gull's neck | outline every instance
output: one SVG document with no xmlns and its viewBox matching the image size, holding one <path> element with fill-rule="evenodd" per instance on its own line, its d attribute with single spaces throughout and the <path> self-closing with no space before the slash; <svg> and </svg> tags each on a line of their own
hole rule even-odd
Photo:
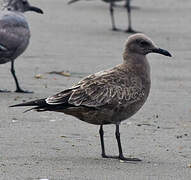
<svg viewBox="0 0 191 180">
<path fill-rule="evenodd" d="M 123 56 L 123 64 L 125 64 L 129 67 L 130 67 L 139 74 L 142 74 L 140 75 L 144 76 L 150 80 L 150 66 L 148 61 L 146 57 L 146 55 L 139 54 L 135 53 L 124 53 Z"/>
</svg>

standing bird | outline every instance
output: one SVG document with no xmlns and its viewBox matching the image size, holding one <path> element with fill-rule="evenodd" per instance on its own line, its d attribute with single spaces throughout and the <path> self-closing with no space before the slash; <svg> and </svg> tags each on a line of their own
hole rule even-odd
<svg viewBox="0 0 191 180">
<path fill-rule="evenodd" d="M 119 126 L 121 122 L 129 118 L 137 112 L 144 104 L 149 94 L 151 82 L 150 77 L 150 67 L 146 57 L 147 53 L 158 53 L 167 56 L 172 56 L 168 51 L 158 48 L 147 36 L 138 33 L 129 37 L 127 41 L 123 55 L 123 63 L 111 69 L 99 72 L 88 76 L 83 79 L 77 84 L 72 87 L 45 99 L 41 99 L 11 106 L 11 107 L 22 106 L 35 106 L 33 109 L 39 112 L 46 111 L 53 111 L 60 112 L 74 116 L 83 121 L 100 126 L 100 131 L 99 129 L 102 152 L 102 158 L 116 158 L 128 161 L 140 161 L 140 159 L 134 158 L 127 158 L 123 156 L 122 148 L 120 139 Z M 107 156 L 105 152 L 103 125 L 107 124 L 116 124 L 116 131 L 115 133 L 118 145 L 119 153 L 119 157 Z"/>
<path fill-rule="evenodd" d="M 2 64 L 6 63 L 10 61 L 11 63 L 11 72 L 14 78 L 16 85 L 16 91 L 14 92 L 19 92 L 26 93 L 29 91 L 25 91 L 20 88 L 19 83 L 16 76 L 14 66 L 15 59 L 24 52 L 27 47 L 29 43 L 30 35 L 30 31 L 28 23 L 26 19 L 23 14 L 24 12 L 28 11 L 32 11 L 43 14 L 43 11 L 37 7 L 31 6 L 27 0 L 6 0 L 5 4 L 4 5 L 4 10 L 0 12 L 0 64 Z"/>
<path fill-rule="evenodd" d="M 112 30 L 115 31 L 120 31 L 118 30 L 120 29 L 116 28 L 114 16 L 114 11 L 115 3 L 117 2 L 124 1 L 124 0 L 101 0 L 103 1 L 110 4 L 109 8 L 110 12 L 112 26 Z M 125 5 L 126 11 L 127 9 L 128 19 L 128 27 L 126 31 L 125 29 L 125 32 L 129 33 L 133 33 L 137 32 L 133 30 L 131 20 L 131 8 L 130 1 L 132 0 L 125 0 Z M 70 4 L 71 4 L 80 0 L 71 0 L 67 3 Z"/>
</svg>

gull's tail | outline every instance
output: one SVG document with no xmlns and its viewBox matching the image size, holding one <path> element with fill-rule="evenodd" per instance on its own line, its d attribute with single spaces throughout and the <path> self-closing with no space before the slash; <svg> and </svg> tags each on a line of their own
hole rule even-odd
<svg viewBox="0 0 191 180">
<path fill-rule="evenodd" d="M 47 99 L 37 99 L 37 100 L 26 102 L 18 104 L 12 105 L 9 107 L 15 107 L 30 106 L 35 106 L 32 108 L 28 109 L 25 111 L 23 112 L 27 112 L 32 110 L 36 110 L 37 112 L 48 111 L 57 111 L 61 110 L 66 109 L 69 107 L 73 107 L 75 105 L 71 105 L 66 102 L 64 103 L 65 102 L 58 104 L 52 105 L 47 103 L 46 100 Z"/>
<path fill-rule="evenodd" d="M 37 99 L 39 100 L 29 101 L 31 102 L 26 102 L 14 105 L 9 106 L 12 107 L 26 106 L 40 106 L 38 107 L 42 106 L 40 107 L 47 105 L 46 101 L 44 100 L 46 99 Z"/>
<path fill-rule="evenodd" d="M 37 100 L 36 100 L 28 102 L 18 104 L 9 106 L 11 107 L 15 107 L 26 106 L 37 106 L 35 107 L 25 111 L 26 112 L 31 110 L 44 111 L 45 111 L 48 106 L 50 106 L 46 103 L 45 99 L 39 99 Z"/>
</svg>

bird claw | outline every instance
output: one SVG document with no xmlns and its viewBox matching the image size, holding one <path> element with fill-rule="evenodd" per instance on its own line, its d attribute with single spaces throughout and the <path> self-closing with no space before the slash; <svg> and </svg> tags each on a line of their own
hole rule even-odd
<svg viewBox="0 0 191 180">
<path fill-rule="evenodd" d="M 14 92 L 19 93 L 34 93 L 32 91 L 22 90 L 23 89 L 18 89 Z M 12 91 L 6 90 L 0 90 L 0 93 L 10 93 Z"/>
<path fill-rule="evenodd" d="M 128 30 L 124 30 L 116 28 L 112 28 L 112 31 L 123 32 L 132 34 L 137 33 L 139 32 L 134 30 L 131 28 L 126 29 Z"/>
<path fill-rule="evenodd" d="M 126 161 L 130 161 L 139 162 L 143 160 L 136 158 L 127 158 L 123 156 L 121 156 L 117 157 L 121 160 Z"/>
<path fill-rule="evenodd" d="M 114 27 L 113 26 L 112 31 L 120 31 L 118 28 Z"/>
<path fill-rule="evenodd" d="M 117 28 L 112 28 L 112 31 L 120 32 L 124 32 L 124 30 Z"/>
<path fill-rule="evenodd" d="M 102 157 L 105 158 L 120 159 L 119 160 L 133 162 L 139 162 L 143 160 L 136 158 L 127 158 L 121 155 L 119 156 L 108 156 L 104 154 L 102 154 Z"/>
<path fill-rule="evenodd" d="M 6 90 L 0 90 L 0 93 L 8 93 L 12 91 Z"/>
<path fill-rule="evenodd" d="M 14 92 L 19 93 L 33 93 L 35 92 L 25 90 L 19 89 L 18 89 Z"/>
<path fill-rule="evenodd" d="M 135 33 L 139 33 L 131 28 L 127 28 L 129 29 L 125 30 L 125 33 L 130 33 L 134 34 Z"/>
</svg>

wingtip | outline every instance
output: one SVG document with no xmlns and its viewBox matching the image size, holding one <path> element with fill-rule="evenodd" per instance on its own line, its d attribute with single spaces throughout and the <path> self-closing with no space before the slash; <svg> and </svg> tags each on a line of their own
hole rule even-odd
<svg viewBox="0 0 191 180">
<path fill-rule="evenodd" d="M 9 106 L 10 107 L 14 107 L 27 106 L 42 106 L 46 105 L 46 103 L 45 99 L 39 99 L 37 100 L 26 102 L 21 103 Z"/>
<path fill-rule="evenodd" d="M 9 106 L 10 107 L 15 107 L 24 106 L 23 102 L 22 104 L 17 104 Z"/>
</svg>

